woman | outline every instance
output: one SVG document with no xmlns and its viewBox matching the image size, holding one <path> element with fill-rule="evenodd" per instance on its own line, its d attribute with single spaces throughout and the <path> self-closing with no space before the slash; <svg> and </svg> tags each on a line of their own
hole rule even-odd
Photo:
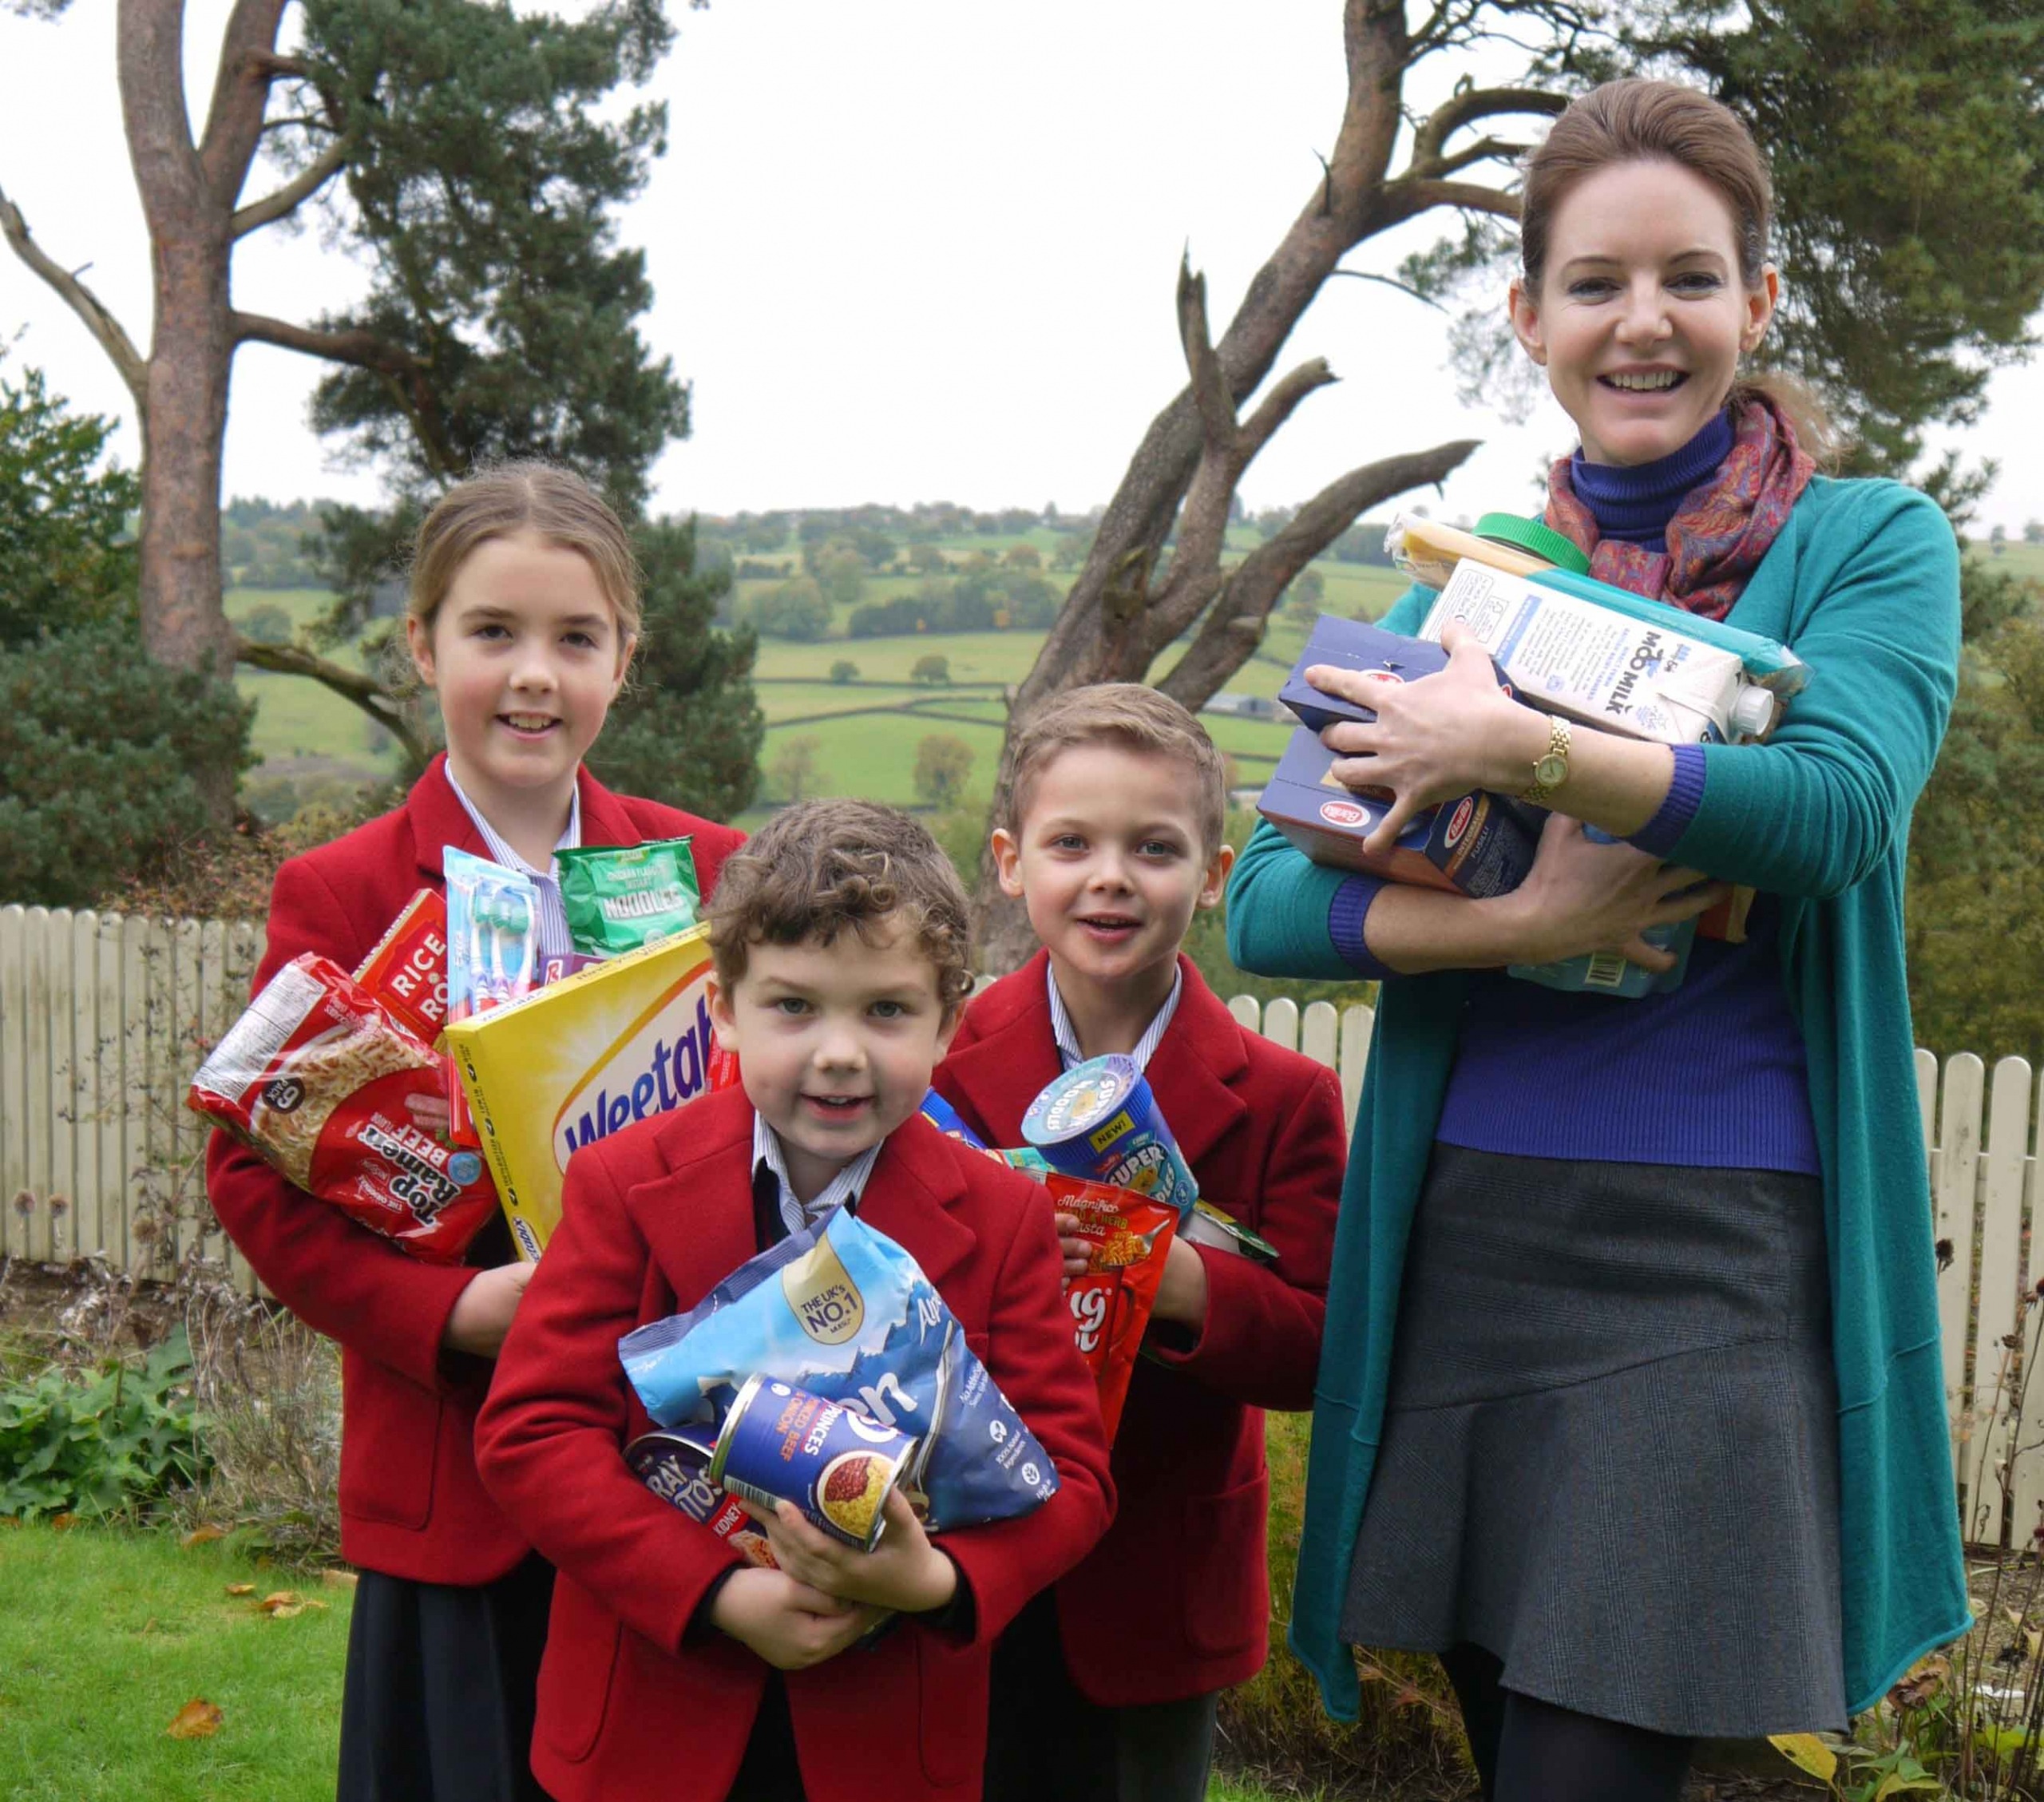
<svg viewBox="0 0 2044 1802">
<path fill-rule="evenodd" d="M 1436 1652 L 1458 1691 L 1487 1796 L 1674 1798 L 1696 1738 L 1841 1727 L 1923 1652 L 1967 1627 L 1938 1344 L 1931 1221 L 1918 1130 L 1901 929 L 1905 828 L 1940 740 L 1956 677 L 1957 552 L 1942 514 L 1911 490 L 1815 474 L 1810 416 L 1737 370 L 1764 339 L 1776 302 L 1766 169 L 1744 127 L 1717 102 L 1670 84 L 1624 81 L 1579 98 L 1528 164 L 1511 324 L 1582 436 L 1551 473 L 1547 520 L 1586 551 L 1599 578 L 1793 644 L 1813 675 L 1767 745 L 1669 747 L 1579 729 L 1566 735 L 1500 694 L 1483 651 L 1459 640 L 1440 676 L 1366 696 L 1377 723 L 1330 727 L 1343 780 L 1396 792 L 1395 818 L 1472 787 L 1527 794 L 1555 810 L 1534 873 L 1518 893 L 1487 902 L 1384 885 L 1312 866 L 1266 826 L 1247 848 L 1231 885 L 1229 946 L 1242 967 L 1274 974 L 1381 977 L 1377 1036 L 1352 1151 L 1328 1317 L 1292 1639 L 1338 1715 L 1355 1710 L 1350 1643 Z M 1635 929 L 1687 917 L 1724 891 L 1699 879 L 1758 890 L 1744 943 L 1697 941 L 1680 987 L 1638 1001 L 1559 992 L 1507 977 L 1498 967 L 1614 946 L 1663 968 Z M 1383 622 L 1413 631 L 1431 595 L 1415 590 Z M 1325 670 L 1317 685 L 1362 699 L 1356 679 Z"/>
</svg>

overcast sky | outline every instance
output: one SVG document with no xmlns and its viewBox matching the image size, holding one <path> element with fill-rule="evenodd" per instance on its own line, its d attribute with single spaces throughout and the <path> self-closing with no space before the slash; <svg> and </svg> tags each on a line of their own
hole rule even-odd
<svg viewBox="0 0 2044 1802">
<path fill-rule="evenodd" d="M 1216 332 L 1313 185 L 1343 100 L 1338 0 L 1040 0 L 1024 8 L 942 0 L 719 0 L 707 12 L 670 0 L 680 38 L 653 85 L 671 108 L 671 147 L 621 228 L 648 249 L 658 299 L 646 331 L 694 387 L 695 431 L 659 465 L 659 504 L 707 512 L 929 500 L 1082 509 L 1108 497 L 1147 422 L 1183 381 L 1171 300 L 1181 248 L 1206 273 Z M 1523 426 L 1458 403 L 1440 315 L 1374 283 L 1333 281 L 1299 326 L 1279 366 L 1324 354 L 1344 381 L 1312 398 L 1243 481 L 1250 507 L 1300 501 L 1356 463 L 1460 436 L 1486 441 L 1447 489 L 1447 513 L 1527 507 L 1540 460 L 1571 448 L 1573 435 L 1551 402 Z M 0 14 L 0 178 L 50 254 L 85 277 L 141 341 L 149 332 L 147 247 L 119 128 L 112 46 L 113 0 L 82 0 L 56 26 Z M 372 497 L 374 475 L 338 467 L 304 422 L 315 366 L 283 351 L 252 346 L 239 354 L 226 451 L 228 493 Z M 84 327 L 0 244 L 0 337 L 78 406 L 122 417 L 124 460 L 137 453 L 125 393 Z M 2044 517 L 2044 364 L 1999 374 L 1988 416 L 1964 449 L 2002 465 L 1983 525 Z M 361 274 L 316 232 L 270 230 L 244 243 L 235 267 L 239 305 L 298 318 L 347 298 Z M 226 0 L 190 0 L 188 22 L 189 109 L 203 117 Z M 1355 266 L 1386 271 L 1439 226 L 1352 256 Z"/>
</svg>

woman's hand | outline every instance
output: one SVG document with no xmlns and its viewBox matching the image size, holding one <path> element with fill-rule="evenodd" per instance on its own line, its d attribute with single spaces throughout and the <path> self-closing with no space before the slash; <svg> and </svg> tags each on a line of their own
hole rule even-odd
<svg viewBox="0 0 2044 1802">
<path fill-rule="evenodd" d="M 537 1267 L 531 1263 L 514 1262 L 481 1270 L 464 1289 L 450 1313 L 442 1337 L 442 1349 L 493 1358 L 497 1355 L 518 1305 Z"/>
<path fill-rule="evenodd" d="M 1646 927 L 1674 924 L 1702 913 L 1725 895 L 1728 885 L 1709 881 L 1698 872 L 1665 865 L 1656 857 L 1624 843 L 1602 844 L 1588 839 L 1579 823 L 1559 814 L 1549 815 L 1534 865 L 1511 898 L 1518 905 L 1527 944 L 1513 961 L 1535 964 L 1557 961 L 1599 951 L 1617 951 L 1641 967 L 1659 973 L 1674 967 L 1677 958 L 1640 937 Z"/>
<path fill-rule="evenodd" d="M 1366 674 L 1315 664 L 1304 672 L 1313 687 L 1377 712 L 1374 723 L 1339 722 L 1321 734 L 1324 744 L 1344 755 L 1332 766 L 1334 776 L 1354 790 L 1388 792 L 1393 798 L 1388 811 L 1365 842 L 1369 853 L 1388 854 L 1409 822 L 1425 809 L 1479 788 L 1515 794 L 1530 783 L 1533 764 L 1547 748 L 1548 727 L 1544 716 L 1509 698 L 1499 685 L 1491 659 L 1475 636 L 1458 620 L 1444 628 L 1442 643 L 1450 658 L 1442 671 L 1408 683 L 1380 681 Z"/>
<path fill-rule="evenodd" d="M 959 1572 L 951 1559 L 933 1546 L 900 1488 L 889 1488 L 884 1502 L 885 1530 L 875 1549 L 866 1552 L 822 1532 L 791 1503 L 782 1500 L 771 1514 L 747 1500 L 740 1504 L 764 1526 L 781 1571 L 821 1594 L 872 1607 L 915 1614 L 944 1607 L 956 1594 Z"/>
</svg>

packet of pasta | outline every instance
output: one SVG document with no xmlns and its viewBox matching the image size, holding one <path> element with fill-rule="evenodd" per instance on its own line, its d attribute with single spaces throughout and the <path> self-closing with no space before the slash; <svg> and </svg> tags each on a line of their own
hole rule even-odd
<svg viewBox="0 0 2044 1802">
<path fill-rule="evenodd" d="M 436 1109 L 442 1095 L 441 1060 L 378 1000 L 331 960 L 307 952 L 279 969 L 207 1059 L 192 1083 L 187 1104 L 244 1142 L 291 1182 L 428 1262 L 455 1262 L 497 1206 L 494 1186 L 476 1152 L 450 1147 L 418 1123 L 411 1103 L 430 1099 Z"/>
<path fill-rule="evenodd" d="M 1135 1359 L 1151 1315 L 1179 1212 L 1176 1206 L 1134 1192 L 1052 1170 L 1043 1178 L 1060 1214 L 1076 1218 L 1076 1236 L 1088 1244 L 1088 1269 L 1068 1281 L 1065 1299 L 1072 1319 L 1075 1345 L 1095 1380 L 1104 1428 L 1111 1444 L 1117 1431 Z"/>
</svg>

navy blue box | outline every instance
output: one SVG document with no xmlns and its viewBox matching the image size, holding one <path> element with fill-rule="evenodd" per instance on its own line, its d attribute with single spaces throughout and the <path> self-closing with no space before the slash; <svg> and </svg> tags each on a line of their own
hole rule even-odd
<svg viewBox="0 0 2044 1802">
<path fill-rule="evenodd" d="M 1507 892 L 1523 881 L 1537 850 L 1539 829 L 1519 804 L 1480 790 L 1422 814 L 1409 822 L 1391 853 L 1375 857 L 1365 853 L 1364 841 L 1388 812 L 1388 798 L 1353 791 L 1333 775 L 1330 767 L 1341 754 L 1328 748 L 1309 727 L 1296 729 L 1258 805 L 1258 812 L 1315 863 L 1482 898 Z"/>
<path fill-rule="evenodd" d="M 1304 650 L 1278 698 L 1315 732 L 1338 722 L 1373 722 L 1374 711 L 1325 692 L 1305 682 L 1303 671 L 1310 666 L 1325 664 L 1357 671 L 1392 683 L 1414 680 L 1439 671 L 1448 662 L 1448 653 L 1437 644 L 1390 632 L 1374 624 L 1338 616 L 1322 615 L 1316 621 Z"/>
</svg>

